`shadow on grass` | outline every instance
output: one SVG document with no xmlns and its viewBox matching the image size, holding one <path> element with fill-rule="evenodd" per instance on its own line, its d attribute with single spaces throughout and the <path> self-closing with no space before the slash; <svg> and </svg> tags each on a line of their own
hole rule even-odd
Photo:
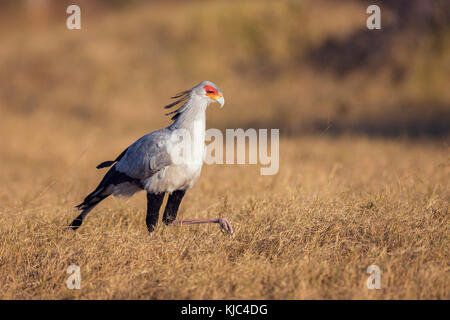
<svg viewBox="0 0 450 320">
<path fill-rule="evenodd" d="M 415 139 L 428 138 L 437 139 L 450 137 L 450 106 L 441 104 L 425 105 L 413 105 L 409 104 L 407 110 L 402 110 L 398 108 L 379 114 L 356 119 L 347 119 L 343 117 L 337 117 L 333 119 L 303 119 L 296 123 L 286 125 L 286 119 L 279 118 L 268 121 L 241 123 L 240 127 L 260 129 L 265 128 L 280 128 L 280 135 L 289 136 L 296 136 L 305 134 L 345 135 L 343 134 L 360 135 L 374 137 L 384 137 L 388 138 L 403 137 Z M 232 127 L 239 127 L 236 124 Z"/>
<path fill-rule="evenodd" d="M 308 61 L 316 68 L 322 71 L 331 71 L 341 76 L 362 68 L 368 68 L 374 70 L 381 66 L 392 62 L 392 48 L 395 43 L 407 37 L 415 46 L 424 35 L 433 35 L 434 43 L 434 50 L 439 50 L 446 36 L 446 31 L 450 26 L 450 2 L 443 0 L 430 1 L 426 0 L 386 0 L 379 4 L 383 9 L 388 7 L 395 18 L 389 22 L 383 22 L 381 30 L 368 30 L 364 24 L 361 29 L 357 30 L 344 39 L 339 39 L 332 37 L 327 39 L 317 47 L 311 49 L 307 55 Z M 401 81 L 404 70 L 409 65 L 394 65 L 397 78 Z M 369 5 L 372 1 L 364 1 Z"/>
</svg>

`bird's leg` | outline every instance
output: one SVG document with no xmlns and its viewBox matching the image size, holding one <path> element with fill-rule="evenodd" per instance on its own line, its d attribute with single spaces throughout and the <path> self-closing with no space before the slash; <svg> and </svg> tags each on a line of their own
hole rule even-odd
<svg viewBox="0 0 450 320">
<path fill-rule="evenodd" d="M 154 229 L 158 221 L 159 215 L 159 210 L 162 204 L 164 197 L 164 193 L 158 194 L 147 193 L 147 209 L 146 224 L 149 232 L 153 232 Z"/>
<path fill-rule="evenodd" d="M 233 233 L 233 229 L 231 224 L 226 218 L 204 219 L 195 219 L 175 220 L 177 215 L 178 209 L 185 192 L 184 190 L 178 190 L 169 195 L 169 196 L 163 217 L 163 221 L 166 225 L 175 226 L 185 224 L 190 224 L 213 223 L 218 223 L 222 229 L 228 232 Z"/>
<path fill-rule="evenodd" d="M 162 219 L 165 224 L 168 225 L 172 223 L 176 220 L 177 214 L 181 201 L 185 194 L 185 190 L 177 190 L 175 191 L 169 195 Z"/>
<path fill-rule="evenodd" d="M 218 223 L 222 229 L 230 233 L 233 233 L 233 229 L 231 223 L 225 218 L 214 218 L 212 219 L 192 219 L 176 220 L 169 224 L 173 226 L 185 224 L 193 224 L 212 223 Z"/>
</svg>

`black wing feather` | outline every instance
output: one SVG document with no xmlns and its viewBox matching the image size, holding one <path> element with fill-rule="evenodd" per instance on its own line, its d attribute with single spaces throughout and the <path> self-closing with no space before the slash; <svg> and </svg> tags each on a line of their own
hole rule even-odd
<svg viewBox="0 0 450 320">
<path fill-rule="evenodd" d="M 112 166 L 114 163 L 120 161 L 126 153 L 128 149 L 127 147 L 115 160 L 113 160 L 105 161 L 99 164 L 96 168 L 99 169 Z"/>
</svg>

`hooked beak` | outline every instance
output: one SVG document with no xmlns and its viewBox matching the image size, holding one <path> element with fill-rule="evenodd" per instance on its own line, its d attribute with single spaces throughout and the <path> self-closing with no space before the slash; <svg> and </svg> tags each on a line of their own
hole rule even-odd
<svg viewBox="0 0 450 320">
<path fill-rule="evenodd" d="M 224 104 L 224 98 L 222 94 L 220 94 L 216 96 L 215 99 L 220 105 L 220 108 L 222 108 Z"/>
</svg>

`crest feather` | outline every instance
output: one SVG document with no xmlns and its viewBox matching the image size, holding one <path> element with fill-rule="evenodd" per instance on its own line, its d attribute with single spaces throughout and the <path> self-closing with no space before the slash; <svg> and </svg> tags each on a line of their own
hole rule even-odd
<svg viewBox="0 0 450 320">
<path fill-rule="evenodd" d="M 179 93 L 171 97 L 173 99 L 178 99 L 172 103 L 163 107 L 166 109 L 169 109 L 183 103 L 179 108 L 170 112 L 165 114 L 166 116 L 174 114 L 174 115 L 171 119 L 175 121 L 183 110 L 184 102 L 188 100 L 191 92 L 191 88 L 190 90 L 186 90 Z"/>
</svg>

